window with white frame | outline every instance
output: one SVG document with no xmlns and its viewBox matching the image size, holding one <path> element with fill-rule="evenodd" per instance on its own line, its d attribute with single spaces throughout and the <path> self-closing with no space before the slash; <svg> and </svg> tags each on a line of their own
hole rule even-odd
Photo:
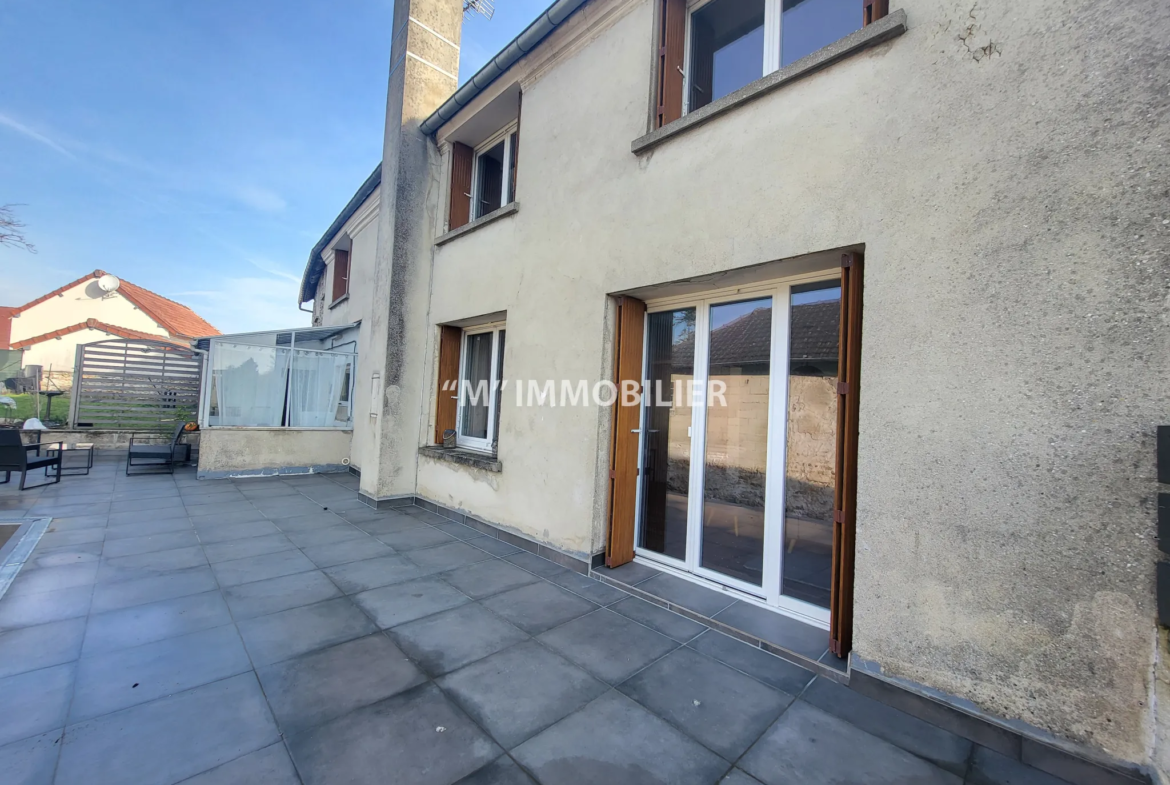
<svg viewBox="0 0 1170 785">
<path fill-rule="evenodd" d="M 498 323 L 464 329 L 461 356 L 456 441 L 459 446 L 485 451 L 495 452 L 498 438 L 499 414 L 502 391 L 502 372 L 506 327 Z"/>
<path fill-rule="evenodd" d="M 513 123 L 476 148 L 473 174 L 471 219 L 477 219 L 515 200 L 515 178 L 518 138 L 518 125 Z"/>
<path fill-rule="evenodd" d="M 857 0 L 694 0 L 688 4 L 685 112 L 693 111 L 721 98 L 778 69 L 810 54 L 861 28 L 864 20 L 862 4 Z"/>
</svg>

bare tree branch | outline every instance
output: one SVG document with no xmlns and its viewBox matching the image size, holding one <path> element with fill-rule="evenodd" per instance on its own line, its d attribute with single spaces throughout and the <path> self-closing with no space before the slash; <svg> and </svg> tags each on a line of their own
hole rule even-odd
<svg viewBox="0 0 1170 785">
<path fill-rule="evenodd" d="M 22 205 L 10 204 L 0 206 L 0 246 L 5 246 L 25 249 L 31 253 L 36 253 L 36 247 L 26 239 L 23 231 L 26 225 L 17 218 L 14 208 Z"/>
</svg>

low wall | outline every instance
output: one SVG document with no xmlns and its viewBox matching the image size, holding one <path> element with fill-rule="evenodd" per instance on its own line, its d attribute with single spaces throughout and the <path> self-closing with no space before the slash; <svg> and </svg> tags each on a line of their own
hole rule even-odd
<svg viewBox="0 0 1170 785">
<path fill-rule="evenodd" d="M 25 443 L 44 442 L 57 442 L 74 443 L 83 442 L 93 443 L 96 449 L 107 450 L 127 450 L 132 433 L 144 433 L 139 431 L 96 429 L 51 429 L 47 430 L 21 430 Z M 190 443 L 195 450 L 200 444 L 200 431 L 187 433 L 183 438 L 184 443 Z"/>
<path fill-rule="evenodd" d="M 198 464 L 198 477 L 202 479 L 283 474 L 299 474 L 347 471 L 352 432 L 347 430 L 272 428 L 212 428 L 202 430 Z"/>
</svg>

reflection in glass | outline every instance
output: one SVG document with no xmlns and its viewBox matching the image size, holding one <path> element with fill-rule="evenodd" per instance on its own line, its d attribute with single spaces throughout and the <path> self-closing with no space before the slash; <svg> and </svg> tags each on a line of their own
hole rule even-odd
<svg viewBox="0 0 1170 785">
<path fill-rule="evenodd" d="M 505 141 L 501 140 L 497 144 L 480 154 L 478 158 L 478 178 L 475 217 L 480 217 L 501 207 L 502 188 L 504 172 Z"/>
<path fill-rule="evenodd" d="M 765 496 L 769 403 L 772 302 L 770 298 L 711 306 L 710 312 L 709 371 L 702 539 L 701 566 L 758 586 L 762 584 Z M 722 401 L 715 395 L 722 389 Z"/>
<path fill-rule="evenodd" d="M 488 423 L 492 348 L 493 332 L 471 334 L 466 337 L 464 371 L 460 391 L 464 401 L 462 411 L 461 436 L 486 440 Z"/>
<path fill-rule="evenodd" d="M 689 110 L 693 111 L 738 89 L 760 78 L 763 73 L 764 29 L 764 0 L 713 0 L 691 15 L 691 45 Z"/>
<path fill-rule="evenodd" d="M 837 417 L 837 382 L 841 285 L 834 281 L 793 287 L 791 295 L 790 350 L 786 464 L 785 537 L 782 594 L 828 608 L 830 598 Z"/>
<path fill-rule="evenodd" d="M 863 21 L 863 8 L 859 0 L 783 0 L 781 26 L 782 43 L 781 48 L 782 66 L 792 63 L 860 29 Z"/>
<path fill-rule="evenodd" d="M 642 510 L 639 547 L 681 560 L 685 558 L 691 445 L 691 387 L 695 346 L 695 308 L 649 314 L 647 318 L 647 383 L 644 401 L 646 408 L 644 426 L 642 484 Z"/>
</svg>

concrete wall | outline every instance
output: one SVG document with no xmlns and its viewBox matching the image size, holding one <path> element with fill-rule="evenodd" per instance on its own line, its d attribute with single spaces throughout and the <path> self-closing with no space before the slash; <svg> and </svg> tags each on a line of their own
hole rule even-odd
<svg viewBox="0 0 1170 785">
<path fill-rule="evenodd" d="M 11 320 L 11 341 L 16 342 L 58 330 L 93 319 L 117 326 L 166 337 L 169 333 L 119 293 L 109 296 L 98 287 L 96 279 L 88 279 L 61 293 L 20 313 Z M 46 369 L 72 371 L 74 365 L 76 345 L 117 337 L 97 330 L 86 329 L 25 348 L 24 365 L 39 364 Z"/>
<path fill-rule="evenodd" d="M 234 428 L 208 428 L 200 431 L 198 475 L 201 479 L 268 474 L 347 471 L 351 432 L 344 430 L 275 428 L 269 429 Z"/>
<path fill-rule="evenodd" d="M 424 352 L 411 337 L 404 389 L 428 391 L 416 404 L 432 418 L 436 324 L 507 311 L 506 377 L 602 380 L 611 374 L 612 293 L 858 244 L 866 251 L 855 651 L 892 673 L 971 700 L 996 715 L 1017 718 L 1131 761 L 1150 761 L 1157 755 L 1152 680 L 1155 648 L 1153 427 L 1166 419 L 1170 374 L 1166 290 L 1170 227 L 1166 204 L 1170 6 L 1154 0 L 987 1 L 894 0 L 910 20 L 907 34 L 776 91 L 636 157 L 629 145 L 648 130 L 654 7 L 648 0 L 596 0 L 499 82 L 522 80 L 524 91 L 517 213 L 434 249 L 432 286 L 404 290 L 410 309 L 428 311 Z M 521 408 L 503 396 L 498 475 L 426 459 L 417 464 L 416 492 L 575 553 L 595 552 L 604 520 L 609 412 L 592 408 Z M 381 437 L 402 451 L 425 441 L 429 425 L 409 412 Z"/>
</svg>

